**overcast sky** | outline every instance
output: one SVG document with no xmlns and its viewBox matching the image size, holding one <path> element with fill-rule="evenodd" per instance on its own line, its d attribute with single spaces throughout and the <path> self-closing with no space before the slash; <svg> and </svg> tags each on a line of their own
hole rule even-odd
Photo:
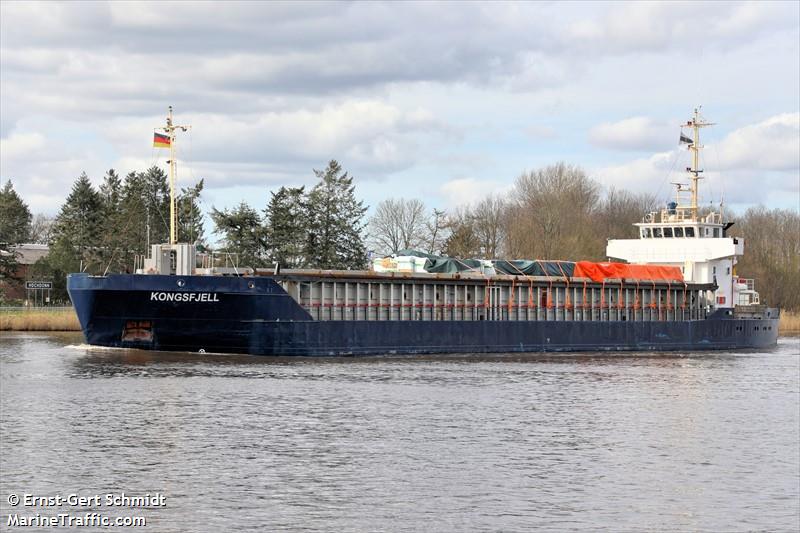
<svg viewBox="0 0 800 533">
<path fill-rule="evenodd" d="M 800 18 L 799 2 L 621 3 L 417 3 L 97 2 L 43 3 L 4 1 L 0 5 L 0 181 L 11 180 L 34 212 L 55 213 L 82 170 L 97 184 L 112 166 L 121 174 L 165 163 L 167 151 L 152 148 L 153 128 L 163 125 L 168 104 L 174 106 L 178 124 L 192 124 L 191 133 L 179 137 L 181 186 L 206 178 L 205 208 L 233 206 L 243 199 L 262 210 L 272 189 L 314 183 L 313 170 L 335 157 L 356 179 L 358 195 L 373 206 L 386 197 L 415 197 L 442 208 L 476 200 L 488 192 L 506 192 L 520 172 L 563 161 L 581 166 L 604 185 L 656 193 L 666 201 L 689 158 L 677 145 L 679 128 L 697 104 L 716 126 L 705 131 L 703 202 L 724 200 L 737 210 L 753 204 L 798 209 L 800 200 Z"/>
</svg>

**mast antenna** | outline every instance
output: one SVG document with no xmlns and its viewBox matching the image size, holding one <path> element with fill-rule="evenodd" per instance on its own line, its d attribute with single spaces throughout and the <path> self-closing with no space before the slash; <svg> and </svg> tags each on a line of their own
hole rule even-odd
<svg viewBox="0 0 800 533">
<path fill-rule="evenodd" d="M 166 127 L 160 128 L 170 137 L 170 146 L 169 173 L 170 195 L 170 244 L 177 244 L 177 220 L 176 191 L 177 169 L 176 142 L 176 133 L 178 130 L 186 132 L 190 126 L 176 125 L 173 122 L 173 109 L 171 104 L 168 109 L 168 116 L 166 120 Z"/>
<path fill-rule="evenodd" d="M 698 215 L 698 182 L 701 178 L 699 174 L 703 172 L 699 167 L 699 152 L 703 147 L 700 143 L 700 128 L 715 125 L 705 121 L 700 114 L 701 106 L 694 109 L 694 113 L 692 119 L 685 124 L 693 129 L 693 141 L 688 147 L 692 154 L 692 166 L 686 169 L 691 176 L 691 203 L 690 207 L 692 220 L 696 222 Z"/>
</svg>

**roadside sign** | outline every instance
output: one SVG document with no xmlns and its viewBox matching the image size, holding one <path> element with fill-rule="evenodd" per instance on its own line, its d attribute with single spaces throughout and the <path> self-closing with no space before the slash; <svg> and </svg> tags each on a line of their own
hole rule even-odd
<svg viewBox="0 0 800 533">
<path fill-rule="evenodd" d="M 46 281 L 25 281 L 25 289 L 52 289 L 52 282 Z"/>
</svg>

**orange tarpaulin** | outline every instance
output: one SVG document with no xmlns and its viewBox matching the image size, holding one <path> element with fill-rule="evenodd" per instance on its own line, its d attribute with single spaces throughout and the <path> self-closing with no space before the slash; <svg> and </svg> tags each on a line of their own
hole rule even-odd
<svg viewBox="0 0 800 533">
<path fill-rule="evenodd" d="M 607 279 L 622 279 L 627 278 L 641 280 L 660 280 L 681 282 L 685 281 L 679 267 L 602 262 L 598 263 L 586 261 L 579 261 L 575 263 L 574 277 L 582 277 L 589 278 L 596 282 L 601 282 Z"/>
</svg>

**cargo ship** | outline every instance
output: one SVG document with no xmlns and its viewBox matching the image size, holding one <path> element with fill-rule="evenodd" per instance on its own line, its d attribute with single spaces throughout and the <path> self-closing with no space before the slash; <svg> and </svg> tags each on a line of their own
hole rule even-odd
<svg viewBox="0 0 800 533">
<path fill-rule="evenodd" d="M 412 251 L 374 260 L 368 271 L 252 269 L 199 257 L 193 244 L 177 242 L 175 205 L 176 133 L 186 128 L 173 124 L 171 107 L 161 142 L 170 148 L 170 243 L 153 245 L 135 274 L 69 274 L 67 284 L 87 344 L 153 350 L 281 356 L 338 356 L 383 354 L 573 352 L 599 351 L 638 352 L 717 350 L 765 348 L 777 345 L 779 310 L 762 304 L 752 280 L 737 277 L 734 267 L 744 252 L 744 240 L 726 235 L 732 223 L 724 220 L 721 212 L 701 212 L 698 208 L 700 129 L 709 125 L 697 112 L 682 126 L 680 139 L 692 153 L 692 166 L 687 168 L 689 184 L 676 184 L 675 200 L 638 222 L 638 239 L 608 240 L 608 262 L 523 260 L 471 260 L 430 256 Z"/>
</svg>

